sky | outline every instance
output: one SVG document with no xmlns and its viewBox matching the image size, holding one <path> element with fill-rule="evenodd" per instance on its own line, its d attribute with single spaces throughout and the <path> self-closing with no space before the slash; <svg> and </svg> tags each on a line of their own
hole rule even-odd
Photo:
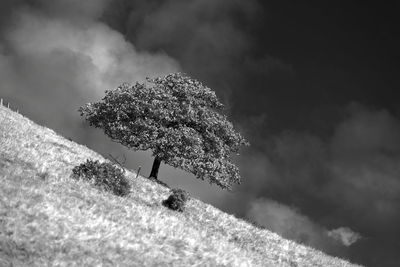
<svg viewBox="0 0 400 267">
<path fill-rule="evenodd" d="M 100 101 L 106 90 L 113 89 L 124 82 L 132 83 L 178 71 L 184 72 L 213 89 L 227 108 L 226 113 L 235 126 L 251 143 L 235 160 L 240 169 L 243 182 L 230 193 L 198 180 L 191 174 L 162 165 L 158 177 L 172 186 L 185 189 L 192 195 L 227 212 L 254 222 L 285 237 L 366 266 L 399 266 L 400 232 L 400 111 L 398 92 L 400 81 L 396 76 L 399 69 L 400 49 L 399 4 L 364 1 L 323 1 L 199 0 L 86 0 L 1 0 L 0 7 L 0 97 L 27 117 L 103 154 L 126 159 L 125 166 L 136 171 L 141 165 L 141 174 L 148 175 L 152 164 L 151 153 L 130 151 L 108 139 L 100 130 L 90 128 L 79 115 L 78 108 L 88 102 Z"/>
</svg>

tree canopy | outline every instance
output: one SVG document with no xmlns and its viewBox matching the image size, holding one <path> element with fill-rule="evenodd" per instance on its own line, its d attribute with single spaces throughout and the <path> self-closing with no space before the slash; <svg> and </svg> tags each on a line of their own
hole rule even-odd
<svg viewBox="0 0 400 267">
<path fill-rule="evenodd" d="M 198 81 L 182 73 L 172 73 L 165 76 L 152 79 L 148 78 L 146 83 L 137 83 L 133 85 L 125 83 L 113 90 L 108 90 L 102 100 L 96 103 L 89 103 L 81 107 L 79 111 L 92 126 L 103 129 L 106 135 L 114 141 L 134 150 L 151 150 L 158 163 L 163 162 L 174 167 L 193 173 L 197 178 L 214 183 L 225 189 L 230 189 L 234 183 L 240 184 L 240 177 L 238 169 L 231 161 L 231 153 L 238 153 L 240 147 L 249 143 L 238 133 L 234 130 L 233 126 L 222 113 L 223 105 L 217 98 L 216 93 Z M 151 176 L 157 177 L 158 167 L 154 173 L 154 164 Z"/>
</svg>

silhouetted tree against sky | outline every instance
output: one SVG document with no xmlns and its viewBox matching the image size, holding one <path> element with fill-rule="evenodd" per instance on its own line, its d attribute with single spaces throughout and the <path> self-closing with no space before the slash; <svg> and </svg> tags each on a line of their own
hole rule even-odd
<svg viewBox="0 0 400 267">
<path fill-rule="evenodd" d="M 147 83 L 123 84 L 116 89 L 107 91 L 105 97 L 99 102 L 86 104 L 79 109 L 80 112 L 92 126 L 103 129 L 106 135 L 114 141 L 134 150 L 151 150 L 155 159 L 151 170 L 150 177 L 157 178 L 159 167 L 162 162 L 192 173 L 199 179 L 205 179 L 225 189 L 231 189 L 233 184 L 240 184 L 240 177 L 238 169 L 231 161 L 231 153 L 238 153 L 240 147 L 249 143 L 238 133 L 234 130 L 233 126 L 221 112 L 223 107 L 212 90 L 200 82 L 181 73 L 174 73 L 153 79 L 147 79 Z"/>
</svg>

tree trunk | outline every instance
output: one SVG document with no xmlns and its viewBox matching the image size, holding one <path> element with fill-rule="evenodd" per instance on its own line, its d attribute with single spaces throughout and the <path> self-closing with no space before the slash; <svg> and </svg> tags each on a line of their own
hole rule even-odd
<svg viewBox="0 0 400 267">
<path fill-rule="evenodd" d="M 152 169 L 150 174 L 150 178 L 154 178 L 157 179 L 159 168 L 161 163 L 161 159 L 157 156 L 156 156 L 153 163 Z"/>
</svg>

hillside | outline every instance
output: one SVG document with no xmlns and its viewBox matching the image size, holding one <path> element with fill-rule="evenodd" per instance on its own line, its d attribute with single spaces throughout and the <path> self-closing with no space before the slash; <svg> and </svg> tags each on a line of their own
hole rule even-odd
<svg viewBox="0 0 400 267">
<path fill-rule="evenodd" d="M 70 176 L 72 168 L 89 158 L 94 159 L 105 160 L 102 156 L 84 146 L 70 141 L 47 128 L 38 125 L 26 118 L 0 105 L 0 266 L 186 266 L 357 266 L 340 259 L 328 256 L 319 251 L 284 239 L 268 230 L 260 229 L 245 221 L 234 217 L 196 199 L 190 199 L 184 213 L 178 213 L 167 209 L 160 203 L 170 195 L 168 189 L 143 177 L 136 178 L 136 173 L 126 172 L 133 189 L 127 197 L 120 197 L 95 189 L 85 182 L 73 180 Z"/>
</svg>

